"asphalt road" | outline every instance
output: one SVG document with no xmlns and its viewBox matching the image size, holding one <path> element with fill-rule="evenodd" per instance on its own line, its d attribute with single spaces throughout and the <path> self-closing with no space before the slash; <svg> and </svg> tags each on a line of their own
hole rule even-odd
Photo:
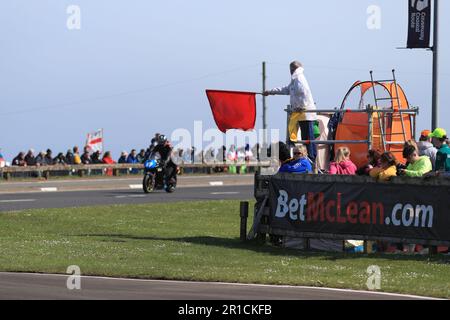
<svg viewBox="0 0 450 320">
<path fill-rule="evenodd" d="M 50 299 L 65 300 L 81 299 L 122 300 L 261 300 L 389 300 L 408 300 L 425 299 L 420 297 L 346 290 L 319 288 L 283 286 L 273 286 L 215 283 L 147 280 L 118 279 L 95 277 L 82 277 L 80 281 L 81 290 L 67 290 L 68 275 L 19 274 L 15 273 L 0 273 L 0 299 L 19 299 L 24 300 L 37 299 L 46 300 Z"/>
<path fill-rule="evenodd" d="M 235 186 L 220 186 L 198 187 L 179 187 L 174 193 L 169 194 L 164 191 L 156 191 L 150 194 L 146 194 L 140 189 L 99 190 L 81 191 L 21 193 L 9 194 L 0 194 L 0 212 L 11 211 L 16 211 L 37 208 L 58 208 L 107 205 L 120 204 L 136 204 L 187 201 L 222 200 L 249 200 L 253 198 L 253 186 L 249 185 L 239 185 Z"/>
</svg>

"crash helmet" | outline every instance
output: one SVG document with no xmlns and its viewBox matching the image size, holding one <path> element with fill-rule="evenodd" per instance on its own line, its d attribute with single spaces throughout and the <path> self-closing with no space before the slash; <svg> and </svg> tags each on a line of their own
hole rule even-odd
<svg viewBox="0 0 450 320">
<path fill-rule="evenodd" d="M 163 144 L 167 142 L 167 137 L 164 135 L 160 135 L 158 138 L 158 144 Z"/>
</svg>

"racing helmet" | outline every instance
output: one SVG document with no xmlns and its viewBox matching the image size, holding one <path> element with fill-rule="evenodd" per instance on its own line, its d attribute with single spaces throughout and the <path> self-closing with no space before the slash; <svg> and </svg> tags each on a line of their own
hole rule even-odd
<svg viewBox="0 0 450 320">
<path fill-rule="evenodd" d="M 167 142 L 167 137 L 164 135 L 160 135 L 158 138 L 158 144 L 163 144 Z"/>
</svg>

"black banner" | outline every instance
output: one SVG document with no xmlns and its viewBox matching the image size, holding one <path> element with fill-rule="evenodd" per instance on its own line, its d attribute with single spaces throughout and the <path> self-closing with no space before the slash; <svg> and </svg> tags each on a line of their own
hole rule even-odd
<svg viewBox="0 0 450 320">
<path fill-rule="evenodd" d="M 431 0 L 409 0 L 408 33 L 408 39 L 407 48 L 429 48 L 430 41 L 431 21 Z"/>
<path fill-rule="evenodd" d="M 382 183 L 352 183 L 338 177 L 314 181 L 307 177 L 294 176 L 289 175 L 277 175 L 270 178 L 269 191 L 270 211 L 270 228 L 300 233 L 361 236 L 360 239 L 399 239 L 399 241 L 415 239 L 420 243 L 429 244 L 436 243 L 445 244 L 450 243 L 450 183 L 445 185 L 434 185 Z"/>
</svg>

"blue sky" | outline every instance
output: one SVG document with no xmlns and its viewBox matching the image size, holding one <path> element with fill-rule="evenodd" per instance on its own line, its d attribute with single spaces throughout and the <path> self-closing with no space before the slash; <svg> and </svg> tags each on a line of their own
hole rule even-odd
<svg viewBox="0 0 450 320">
<path fill-rule="evenodd" d="M 376 77 L 387 78 L 392 67 L 396 69 L 399 83 L 404 87 L 411 104 L 421 108 L 418 128 L 430 128 L 431 119 L 431 52 L 423 50 L 397 50 L 407 44 L 407 0 L 393 0 L 252 1 L 197 1 L 91 0 L 3 0 L 0 5 L 0 112 L 2 132 L 0 146 L 4 155 L 10 159 L 20 150 L 52 148 L 54 152 L 66 150 L 74 145 L 82 146 L 89 131 L 104 127 L 107 148 L 117 155 L 120 151 L 147 146 L 152 135 L 157 131 L 169 134 L 176 128 L 193 129 L 194 120 L 202 120 L 206 128 L 215 126 L 204 91 L 208 88 L 261 91 L 261 61 L 267 61 L 268 87 L 287 84 L 290 80 L 288 65 L 294 58 L 303 61 L 318 108 L 333 108 L 339 106 L 344 95 L 354 81 L 368 79 L 370 69 L 374 69 Z M 450 1 L 441 1 L 440 126 L 450 130 L 450 89 L 450 38 L 447 33 L 450 28 L 450 19 L 444 19 L 444 13 L 450 12 Z M 285 115 L 282 110 L 288 102 L 288 97 L 268 97 L 268 124 L 285 132 Z M 69 16 L 65 11 L 69 5 L 78 5 L 81 10 L 81 30 L 67 30 L 66 23 Z M 381 30 L 369 30 L 365 24 L 369 16 L 366 11 L 371 4 L 381 7 Z M 261 126 L 261 101 L 258 101 L 257 128 Z"/>
</svg>

